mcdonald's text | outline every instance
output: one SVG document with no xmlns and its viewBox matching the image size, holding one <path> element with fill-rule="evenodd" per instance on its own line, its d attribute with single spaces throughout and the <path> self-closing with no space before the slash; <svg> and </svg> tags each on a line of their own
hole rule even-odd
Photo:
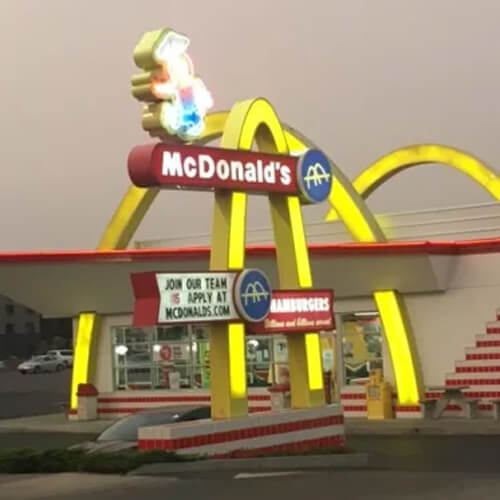
<svg viewBox="0 0 500 500">
<path fill-rule="evenodd" d="M 128 164 L 129 175 L 134 185 L 141 187 L 160 187 L 165 189 L 216 190 L 235 190 L 252 192 L 257 194 L 278 193 L 300 196 L 304 203 L 317 203 L 325 200 L 329 193 L 332 183 L 332 172 L 327 157 L 318 150 L 308 150 L 299 156 L 289 156 L 247 151 L 195 146 L 190 145 L 157 143 L 137 146 L 129 153 Z"/>
</svg>

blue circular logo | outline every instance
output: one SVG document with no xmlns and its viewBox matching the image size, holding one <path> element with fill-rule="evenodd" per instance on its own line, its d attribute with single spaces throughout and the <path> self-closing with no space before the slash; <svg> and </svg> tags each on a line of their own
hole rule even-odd
<svg viewBox="0 0 500 500">
<path fill-rule="evenodd" d="M 244 321 L 253 322 L 258 322 L 263 321 L 268 314 L 270 310 L 272 294 L 270 283 L 265 274 L 256 269 L 249 269 L 241 272 L 237 277 L 234 290 L 235 302 L 238 312 Z"/>
<path fill-rule="evenodd" d="M 319 150 L 312 149 L 305 152 L 299 159 L 297 167 L 297 174 L 298 184 L 300 188 L 303 201 L 307 203 L 318 203 L 326 200 L 330 193 L 333 180 L 332 169 L 330 162 L 324 153 Z"/>
</svg>

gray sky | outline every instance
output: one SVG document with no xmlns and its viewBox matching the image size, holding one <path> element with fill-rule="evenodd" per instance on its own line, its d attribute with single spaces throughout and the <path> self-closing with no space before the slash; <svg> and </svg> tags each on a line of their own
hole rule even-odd
<svg viewBox="0 0 500 500">
<path fill-rule="evenodd" d="M 500 3 L 496 0 L 253 0 L 221 0 L 181 2 L 152 0 L 0 0 L 1 93 L 0 148 L 3 173 L 0 205 L 2 236 L 0 250 L 93 248 L 127 186 L 126 159 L 130 147 L 150 140 L 140 127 L 140 104 L 130 96 L 129 79 L 135 69 L 132 59 L 133 48 L 143 32 L 167 26 L 189 35 L 195 67 L 215 97 L 215 109 L 226 109 L 235 101 L 258 96 L 268 97 L 282 118 L 316 141 L 352 179 L 373 160 L 397 147 L 420 142 L 438 142 L 464 149 L 495 167 L 500 153 L 499 45 Z M 489 201 L 488 195 L 451 169 L 426 167 L 403 173 L 370 197 L 369 205 L 378 212 L 397 211 Z M 209 232 L 211 215 L 211 194 L 162 192 L 135 237 L 144 239 Z M 265 198 L 251 198 L 249 227 L 260 227 L 269 223 Z M 319 221 L 329 207 L 325 204 L 305 210 L 306 220 Z"/>
</svg>

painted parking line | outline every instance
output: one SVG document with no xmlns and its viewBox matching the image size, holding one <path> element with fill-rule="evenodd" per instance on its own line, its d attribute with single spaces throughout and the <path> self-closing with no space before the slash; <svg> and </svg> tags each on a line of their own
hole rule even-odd
<svg viewBox="0 0 500 500">
<path fill-rule="evenodd" d="M 249 479 L 264 478 L 284 476 L 300 475 L 304 473 L 301 471 L 282 471 L 278 472 L 274 472 L 252 473 L 240 473 L 234 476 L 234 479 Z"/>
</svg>

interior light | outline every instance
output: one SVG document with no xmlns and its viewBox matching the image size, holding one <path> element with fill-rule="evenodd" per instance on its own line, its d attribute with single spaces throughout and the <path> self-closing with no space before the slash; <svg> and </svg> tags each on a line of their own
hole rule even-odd
<svg viewBox="0 0 500 500">
<path fill-rule="evenodd" d="M 153 352 L 158 353 L 161 351 L 161 345 L 157 344 L 156 344 L 154 345 L 153 346 Z"/>
<path fill-rule="evenodd" d="M 128 351 L 128 347 L 125 345 L 117 345 L 115 348 L 115 353 L 119 355 L 125 355 Z"/>
<path fill-rule="evenodd" d="M 365 312 L 357 312 L 353 313 L 355 317 L 373 317 L 378 316 L 378 313 L 374 311 L 371 312 L 367 311 Z"/>
</svg>

